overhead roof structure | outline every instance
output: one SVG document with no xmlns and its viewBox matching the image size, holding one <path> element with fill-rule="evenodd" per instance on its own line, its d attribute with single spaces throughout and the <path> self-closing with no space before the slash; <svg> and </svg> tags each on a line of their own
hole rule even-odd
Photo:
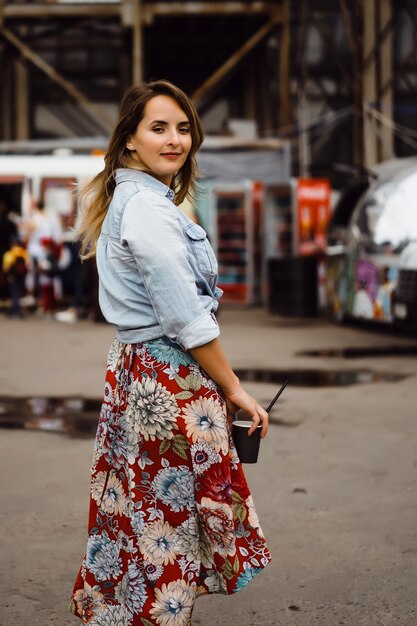
<svg viewBox="0 0 417 626">
<path fill-rule="evenodd" d="M 225 134 L 229 118 L 252 120 L 260 137 L 285 137 L 293 143 L 294 173 L 318 173 L 336 161 L 366 166 L 392 156 L 414 153 L 417 147 L 416 103 L 417 71 L 417 0 L 263 0 L 162 0 L 34 0 L 1 0 L 0 5 L 0 71 L 2 76 L 0 140 L 49 139 L 109 135 L 124 90 L 130 83 L 165 76 L 191 94 L 209 131 Z"/>
</svg>

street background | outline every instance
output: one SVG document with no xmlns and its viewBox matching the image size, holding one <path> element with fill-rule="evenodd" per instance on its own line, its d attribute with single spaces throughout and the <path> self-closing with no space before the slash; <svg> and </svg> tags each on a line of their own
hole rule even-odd
<svg viewBox="0 0 417 626">
<path fill-rule="evenodd" d="M 338 327 L 320 319 L 309 320 L 287 319 L 256 309 L 229 309 L 221 313 L 220 322 L 224 347 L 234 368 L 291 369 L 359 370 L 361 380 L 369 380 L 367 372 L 403 374 L 405 378 L 396 382 L 377 382 L 335 387 L 305 387 L 289 385 L 272 413 L 269 435 L 262 443 L 259 463 L 244 467 L 273 557 L 271 565 L 245 590 L 230 598 L 215 596 L 198 599 L 192 626 L 298 626 L 317 625 L 412 626 L 417 623 L 416 577 L 417 533 L 416 471 L 417 467 L 416 399 L 417 361 L 415 356 L 383 356 L 351 359 L 301 356 L 297 353 L 312 350 L 417 345 L 412 338 L 360 327 Z M 3 477 L 0 488 L 0 532 L 2 560 L 0 579 L 3 601 L 1 623 L 8 626 L 65 626 L 77 623 L 66 607 L 86 543 L 89 476 L 93 438 L 73 438 L 60 434 L 3 428 L 0 433 L 0 469 Z M 85 322 L 68 325 L 32 317 L 24 321 L 1 319 L 0 388 L 2 397 L 78 396 L 100 399 L 103 388 L 107 350 L 114 334 L 110 326 Z M 246 383 L 246 388 L 266 406 L 279 385 L 266 383 Z"/>
</svg>

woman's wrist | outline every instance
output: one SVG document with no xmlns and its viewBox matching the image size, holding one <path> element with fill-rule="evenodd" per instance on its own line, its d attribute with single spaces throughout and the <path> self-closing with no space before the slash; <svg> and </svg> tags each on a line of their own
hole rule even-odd
<svg viewBox="0 0 417 626">
<path fill-rule="evenodd" d="M 216 338 L 204 345 L 190 349 L 191 354 L 205 371 L 220 387 L 227 396 L 241 391 L 240 381 L 233 371 L 221 347 L 220 340 Z"/>
<path fill-rule="evenodd" d="M 225 394 L 229 396 L 237 392 L 241 389 L 240 381 L 238 377 L 234 374 L 233 373 L 233 378 L 230 379 L 226 384 L 222 385 L 222 389 Z"/>
</svg>

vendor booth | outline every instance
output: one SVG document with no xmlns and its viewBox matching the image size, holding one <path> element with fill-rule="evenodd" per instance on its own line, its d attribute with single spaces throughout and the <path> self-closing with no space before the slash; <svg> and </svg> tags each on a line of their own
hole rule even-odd
<svg viewBox="0 0 417 626">
<path fill-rule="evenodd" d="M 289 144 L 278 140 L 254 140 L 249 142 L 227 137 L 206 139 L 198 158 L 199 169 L 202 175 L 196 195 L 196 214 L 207 232 L 217 256 L 219 264 L 219 284 L 224 292 L 223 301 L 244 304 L 259 303 L 262 299 L 263 270 L 265 250 L 264 239 L 264 213 L 265 191 L 267 186 L 283 185 L 290 180 L 290 157 Z"/>
<path fill-rule="evenodd" d="M 263 298 L 268 304 L 271 311 L 286 315 L 306 317 L 317 315 L 320 284 L 319 278 L 322 256 L 325 248 L 327 227 L 330 216 L 330 185 L 328 180 L 322 179 L 298 178 L 281 185 L 269 185 L 265 187 L 264 214 L 264 238 L 265 246 L 263 258 Z"/>
</svg>

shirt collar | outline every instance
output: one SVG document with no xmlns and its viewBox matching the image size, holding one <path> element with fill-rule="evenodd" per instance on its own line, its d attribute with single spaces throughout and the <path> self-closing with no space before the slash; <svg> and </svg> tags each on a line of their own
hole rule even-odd
<svg viewBox="0 0 417 626">
<path fill-rule="evenodd" d="M 162 196 L 166 196 L 172 201 L 174 200 L 175 194 L 173 190 L 154 177 L 142 171 L 130 168 L 121 168 L 116 170 L 116 183 L 131 181 L 140 183 Z"/>
</svg>

